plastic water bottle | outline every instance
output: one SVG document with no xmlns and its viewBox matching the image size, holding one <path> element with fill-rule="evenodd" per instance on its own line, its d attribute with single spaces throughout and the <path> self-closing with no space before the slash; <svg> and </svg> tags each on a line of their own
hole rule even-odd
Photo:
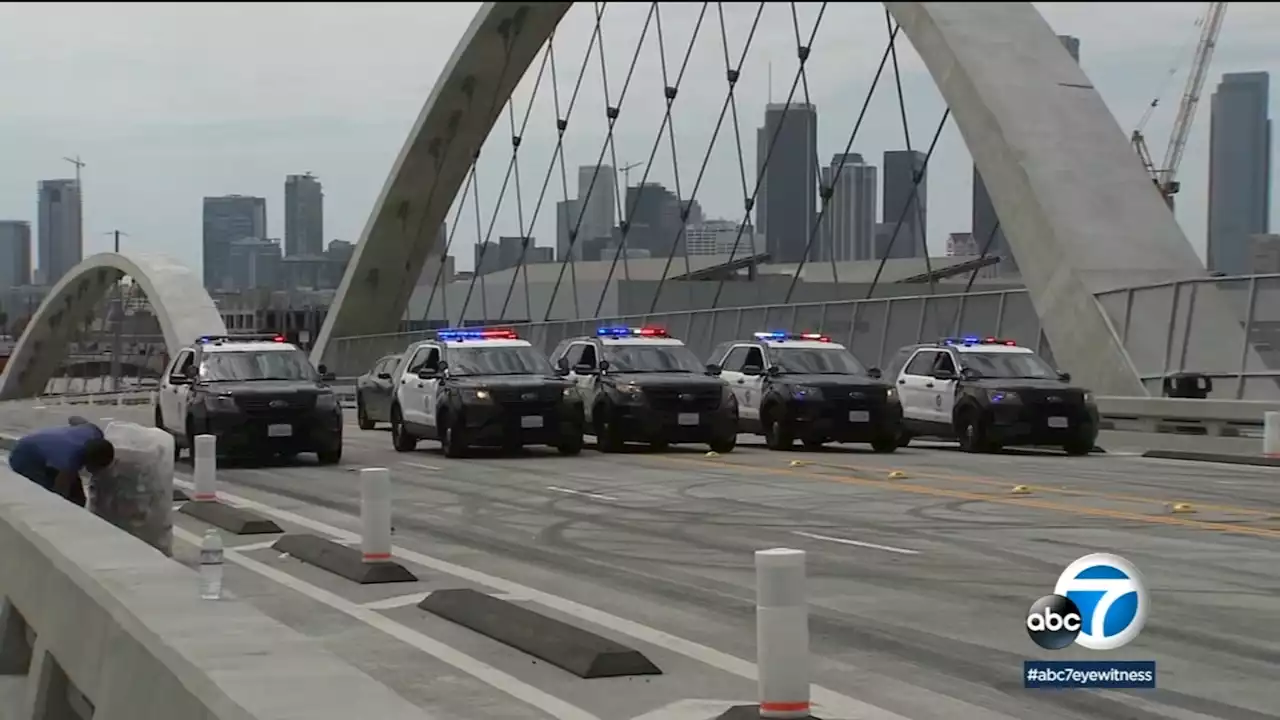
<svg viewBox="0 0 1280 720">
<path fill-rule="evenodd" d="M 224 546 L 220 533 L 214 529 L 210 529 L 204 534 L 200 550 L 200 570 L 201 598 L 207 600 L 217 600 L 221 598 L 223 578 Z"/>
</svg>

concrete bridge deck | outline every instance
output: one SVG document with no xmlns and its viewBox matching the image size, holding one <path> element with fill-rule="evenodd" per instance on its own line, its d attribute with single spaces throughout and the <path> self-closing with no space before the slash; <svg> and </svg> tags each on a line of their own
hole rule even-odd
<svg viewBox="0 0 1280 720">
<path fill-rule="evenodd" d="M 1257 720 L 1275 716 L 1274 661 L 1280 645 L 1260 629 L 1280 623 L 1280 583 L 1273 570 L 1280 530 L 1280 470 L 1144 459 L 1122 452 L 1079 458 L 1030 451 L 975 457 L 941 447 L 909 448 L 889 457 L 842 448 L 820 453 L 775 453 L 750 445 L 716 459 L 696 450 L 630 453 L 623 463 L 589 449 L 577 459 L 531 450 L 523 456 L 448 460 L 429 447 L 412 454 L 392 453 L 387 432 L 349 429 L 344 465 L 220 469 L 221 490 L 290 528 L 349 539 L 359 532 L 357 468 L 380 465 L 392 469 L 397 555 L 422 581 L 413 585 L 359 586 L 263 547 L 262 538 L 244 539 L 230 558 L 228 581 L 232 593 L 309 636 L 423 708 L 444 717 L 707 720 L 729 705 L 754 698 L 754 622 L 752 550 L 788 545 L 809 550 L 815 694 L 823 718 L 1119 719 L 1218 718 Z M 1151 588 L 1153 611 L 1144 633 L 1123 651 L 1124 659 L 1155 659 L 1160 666 L 1158 691 L 1046 693 L 1022 689 L 1021 661 L 1045 657 L 1021 629 L 1026 610 L 1071 560 L 1090 551 L 1116 552 L 1137 564 Z M 414 607 L 425 592 L 459 586 L 493 593 L 619 640 L 643 652 L 664 671 L 660 676 L 583 680 Z M 5 411 L 0 432 L 16 433 L 78 411 L 146 422 L 146 407 Z M 204 526 L 182 516 L 180 539 L 195 539 Z M 1099 659 L 1098 654 L 1070 648 L 1053 659 Z M 1192 502 L 1195 514 L 1169 514 L 1172 502 Z M 1019 483 L 1032 487 L 1030 496 L 1009 495 Z"/>
</svg>

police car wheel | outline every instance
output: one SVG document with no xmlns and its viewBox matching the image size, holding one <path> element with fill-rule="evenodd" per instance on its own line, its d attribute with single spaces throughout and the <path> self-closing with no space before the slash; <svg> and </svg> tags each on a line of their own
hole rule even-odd
<svg viewBox="0 0 1280 720">
<path fill-rule="evenodd" d="M 709 443 L 710 450 L 714 452 L 724 454 L 732 451 L 736 448 L 737 437 L 736 433 L 722 438 L 713 438 Z"/>
<path fill-rule="evenodd" d="M 784 420 L 776 420 L 771 417 L 766 417 L 764 421 L 764 433 L 767 447 L 772 450 L 790 450 L 794 442 L 794 437 L 791 430 L 786 424 Z"/>
<path fill-rule="evenodd" d="M 371 430 L 375 429 L 376 423 L 368 417 L 366 408 L 362 398 L 358 395 L 357 400 L 357 405 L 358 427 L 362 430 Z"/>
<path fill-rule="evenodd" d="M 412 436 L 404 426 L 400 411 L 398 407 L 393 407 L 391 414 L 391 431 L 393 447 L 397 452 L 409 452 L 414 450 L 417 445 L 417 439 Z"/>
<path fill-rule="evenodd" d="M 963 413 L 958 424 L 958 433 L 960 445 L 962 450 L 969 453 L 980 453 L 988 451 L 989 445 L 986 439 L 985 429 L 980 419 L 976 417 L 972 411 Z"/>
<path fill-rule="evenodd" d="M 893 453 L 901 446 L 906 444 L 902 442 L 902 436 L 895 437 L 891 436 L 885 436 L 883 437 L 877 437 L 872 440 L 871 445 L 874 452 L 881 453 Z"/>
<path fill-rule="evenodd" d="M 1089 454 L 1092 450 L 1094 443 L 1082 441 L 1074 441 L 1064 444 L 1063 449 L 1068 455 L 1075 456 L 1081 456 Z"/>
<path fill-rule="evenodd" d="M 913 438 L 914 436 L 904 431 L 899 433 L 896 442 L 898 448 L 904 448 L 908 446 Z"/>
<path fill-rule="evenodd" d="M 805 439 L 802 441 L 805 448 L 810 451 L 818 451 L 822 450 L 825 444 L 823 441 L 814 439 Z"/>
<path fill-rule="evenodd" d="M 582 435 L 579 433 L 563 438 L 555 447 L 561 455 L 570 456 L 574 456 L 580 454 L 583 448 L 584 443 Z"/>
<path fill-rule="evenodd" d="M 651 450 L 656 451 L 664 451 L 670 448 L 670 442 L 664 439 L 651 440 L 649 444 Z"/>
<path fill-rule="evenodd" d="M 445 420 L 441 440 L 442 450 L 445 456 L 451 458 L 461 458 L 466 456 L 468 448 L 462 431 L 457 424 Z"/>
<path fill-rule="evenodd" d="M 602 452 L 608 453 L 621 452 L 624 448 L 625 443 L 618 430 L 616 425 L 611 424 L 608 420 L 608 410 L 604 405 L 593 412 L 597 447 Z"/>
</svg>

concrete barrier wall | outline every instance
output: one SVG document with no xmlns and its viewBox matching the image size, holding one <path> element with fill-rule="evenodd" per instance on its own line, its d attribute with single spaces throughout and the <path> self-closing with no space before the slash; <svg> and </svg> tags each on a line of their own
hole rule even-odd
<svg viewBox="0 0 1280 720">
<path fill-rule="evenodd" d="M 426 720 L 426 713 L 308 639 L 237 600 L 200 601 L 196 573 L 131 536 L 5 469 L 0 469 L 0 665 L 0 718 L 7 720 L 290 720 L 349 720 L 358 716 L 386 720 Z"/>
</svg>

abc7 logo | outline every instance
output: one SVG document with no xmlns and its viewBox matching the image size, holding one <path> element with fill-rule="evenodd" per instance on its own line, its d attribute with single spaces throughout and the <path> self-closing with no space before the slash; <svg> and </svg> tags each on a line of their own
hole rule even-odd
<svg viewBox="0 0 1280 720">
<path fill-rule="evenodd" d="M 1026 622 L 1027 631 L 1032 640 L 1042 648 L 1054 650 L 1066 648 L 1075 642 L 1080 633 L 1082 620 L 1078 607 L 1071 599 L 1060 595 L 1047 595 L 1036 601 L 1029 611 Z"/>
</svg>

